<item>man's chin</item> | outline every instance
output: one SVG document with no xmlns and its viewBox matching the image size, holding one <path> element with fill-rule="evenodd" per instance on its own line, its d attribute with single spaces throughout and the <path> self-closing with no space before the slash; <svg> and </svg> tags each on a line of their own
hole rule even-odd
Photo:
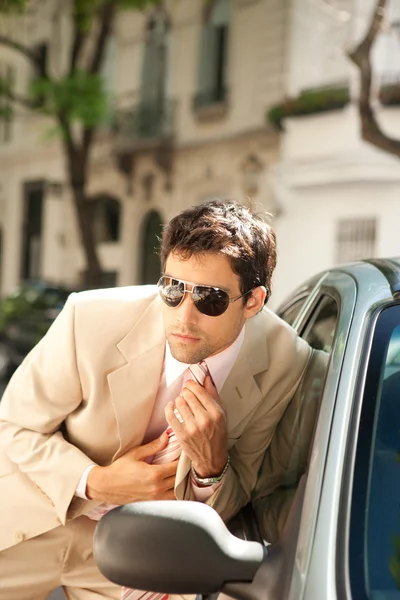
<svg viewBox="0 0 400 600">
<path fill-rule="evenodd" d="M 200 362 L 205 359 L 208 355 L 207 351 L 200 349 L 201 348 L 192 349 L 184 347 L 180 344 L 169 340 L 169 345 L 171 353 L 174 359 L 180 362 L 187 364 L 194 364 Z"/>
</svg>

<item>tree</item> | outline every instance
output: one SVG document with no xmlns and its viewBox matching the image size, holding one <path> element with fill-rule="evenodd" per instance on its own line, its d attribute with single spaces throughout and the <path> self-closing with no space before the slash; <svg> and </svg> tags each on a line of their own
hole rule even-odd
<svg viewBox="0 0 400 600">
<path fill-rule="evenodd" d="M 40 51 L 27 45 L 17 35 L 0 35 L 0 43 L 23 56 L 34 68 L 35 76 L 31 87 L 24 96 L 16 93 L 12 81 L 0 80 L 0 94 L 14 104 L 19 104 L 29 109 L 53 118 L 61 135 L 61 141 L 65 157 L 67 180 L 71 188 L 81 241 L 86 259 L 87 268 L 85 284 L 89 287 L 99 287 L 102 282 L 102 271 L 96 248 L 89 200 L 86 192 L 90 157 L 97 129 L 105 121 L 109 106 L 101 74 L 101 70 L 108 42 L 112 34 L 114 22 L 118 11 L 126 9 L 144 10 L 148 5 L 157 4 L 157 0 L 66 0 L 69 6 L 72 36 L 66 70 L 60 77 L 50 72 Z M 0 13 L 5 18 L 12 13 L 23 18 L 28 10 L 42 10 L 44 5 L 32 0 L 0 0 Z M 55 11 L 60 9 L 61 0 L 54 2 Z"/>
<path fill-rule="evenodd" d="M 361 133 L 362 139 L 380 149 L 400 158 L 400 140 L 392 138 L 383 132 L 378 122 L 371 100 L 371 91 L 373 79 L 373 71 L 371 61 L 371 52 L 378 35 L 382 30 L 385 20 L 387 9 L 387 0 L 377 0 L 369 26 L 365 36 L 357 46 L 348 53 L 350 60 L 356 65 L 359 70 L 360 78 L 360 84 L 358 100 L 358 104 L 361 127 Z"/>
<path fill-rule="evenodd" d="M 400 158 L 400 139 L 393 138 L 386 134 L 380 126 L 373 103 L 373 97 L 372 90 L 374 77 L 371 56 L 374 45 L 379 35 L 385 29 L 388 15 L 388 0 L 375 0 L 375 5 L 369 25 L 363 39 L 353 48 L 346 52 L 347 56 L 358 69 L 360 78 L 359 89 L 357 101 L 360 123 L 361 138 L 368 143 L 388 153 Z M 333 14 L 338 12 L 335 0 L 318 0 L 318 4 Z"/>
</svg>

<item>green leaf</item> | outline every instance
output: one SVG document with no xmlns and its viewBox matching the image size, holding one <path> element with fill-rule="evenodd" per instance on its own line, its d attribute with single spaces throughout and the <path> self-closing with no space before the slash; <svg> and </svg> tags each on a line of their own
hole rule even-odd
<svg viewBox="0 0 400 600">
<path fill-rule="evenodd" d="M 342 87 L 330 87 L 306 90 L 302 92 L 295 98 L 287 98 L 281 103 L 270 108 L 267 115 L 269 122 L 282 129 L 282 122 L 287 117 L 298 116 L 318 113 L 342 108 L 349 103 L 350 99 L 349 89 L 346 85 Z"/>
<path fill-rule="evenodd" d="M 13 109 L 11 105 L 1 106 L 1 103 L 0 105 L 0 119 L 3 120 L 8 121 L 12 118 L 13 114 Z"/>
<path fill-rule="evenodd" d="M 3 96 L 7 96 L 7 95 L 11 90 L 12 84 L 9 78 L 4 78 L 0 77 L 0 98 Z"/>
<path fill-rule="evenodd" d="M 121 9 L 130 9 L 143 10 L 149 6 L 154 5 L 160 4 L 160 0 L 117 0 L 118 7 Z M 108 1 L 114 1 L 110 0 Z"/>
<path fill-rule="evenodd" d="M 7 13 L 21 13 L 25 10 L 27 6 L 28 0 L 0 0 L 0 12 Z"/>
<path fill-rule="evenodd" d="M 105 91 L 101 75 L 94 75 L 81 71 L 77 71 L 70 76 L 57 80 L 37 79 L 32 83 L 31 92 L 34 101 L 42 104 L 40 111 L 53 116 L 63 112 L 70 123 L 77 122 L 87 126 L 96 126 L 104 122 L 109 112 L 109 99 Z"/>
<path fill-rule="evenodd" d="M 97 12 L 101 4 L 101 0 L 75 0 L 73 6 L 73 14 L 75 18 L 82 33 L 88 33 L 90 30 L 94 20 Z"/>
</svg>

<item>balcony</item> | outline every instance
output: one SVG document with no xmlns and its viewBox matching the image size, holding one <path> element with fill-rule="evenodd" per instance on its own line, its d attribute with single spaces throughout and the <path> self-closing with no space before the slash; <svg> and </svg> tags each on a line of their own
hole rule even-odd
<svg viewBox="0 0 400 600">
<path fill-rule="evenodd" d="M 267 113 L 267 121 L 281 131 L 284 129 L 284 122 L 286 118 L 307 116 L 344 109 L 350 103 L 350 93 L 347 81 L 323 87 L 307 89 L 302 91 L 295 97 L 290 97 L 284 98 L 282 102 L 274 106 L 270 107 Z"/>
<path fill-rule="evenodd" d="M 140 101 L 131 107 L 126 109 L 118 109 L 116 116 L 117 144 L 119 150 L 123 151 L 128 150 L 142 149 L 157 147 L 160 143 L 164 143 L 172 140 L 174 134 L 175 110 L 175 101 L 171 100 L 165 100 L 154 102 Z"/>
</svg>

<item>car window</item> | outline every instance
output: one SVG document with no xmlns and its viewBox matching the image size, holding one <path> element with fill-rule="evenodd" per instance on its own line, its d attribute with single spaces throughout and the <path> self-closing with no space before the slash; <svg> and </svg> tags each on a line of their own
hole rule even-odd
<svg viewBox="0 0 400 600">
<path fill-rule="evenodd" d="M 283 309 L 278 312 L 279 316 L 286 322 L 290 325 L 294 325 L 293 324 L 296 318 L 300 312 L 306 301 L 308 297 L 308 294 L 303 294 L 303 295 L 295 299 L 291 302 L 285 305 Z"/>
<path fill-rule="evenodd" d="M 328 353 L 331 352 L 338 316 L 338 303 L 332 296 L 324 295 L 319 301 L 317 306 L 314 312 L 309 319 L 301 335 L 314 349 L 323 350 Z"/>
<path fill-rule="evenodd" d="M 400 365 L 398 359 L 400 340 L 400 306 L 393 306 L 383 311 L 377 321 L 369 360 L 363 399 L 355 464 L 351 514 L 350 545 L 350 573 L 353 592 L 353 597 L 375 600 L 400 600 Z"/>
</svg>

